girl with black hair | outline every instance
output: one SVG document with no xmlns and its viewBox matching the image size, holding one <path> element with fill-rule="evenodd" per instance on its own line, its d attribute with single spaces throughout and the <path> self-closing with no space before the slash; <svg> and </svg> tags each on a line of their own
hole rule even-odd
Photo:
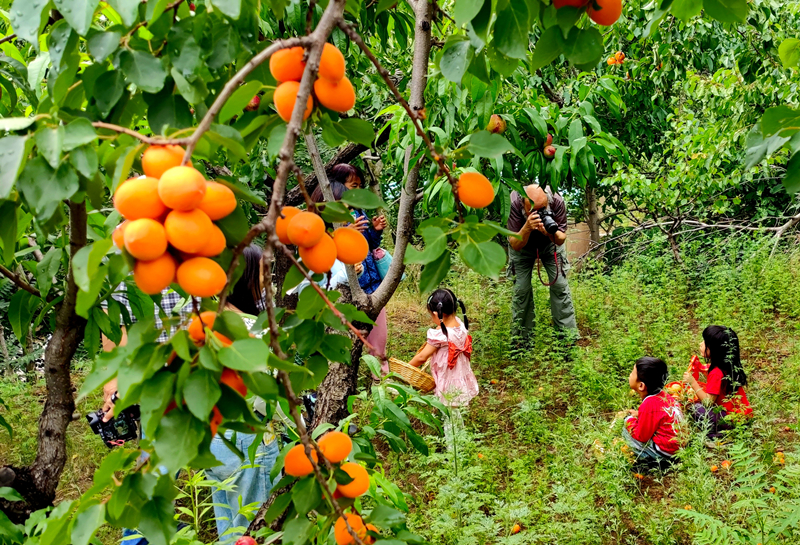
<svg viewBox="0 0 800 545">
<path fill-rule="evenodd" d="M 450 289 L 438 289 L 431 294 L 427 302 L 427 309 L 435 326 L 427 331 L 427 342 L 409 363 L 420 368 L 430 357 L 431 361 L 431 373 L 435 382 L 435 392 L 445 404 L 451 407 L 466 406 L 472 398 L 478 394 L 479 389 L 477 380 L 471 368 L 470 361 L 472 350 L 472 338 L 468 331 L 469 323 L 463 301 L 459 300 Z M 464 317 L 463 323 L 456 315 L 459 306 Z"/>
<path fill-rule="evenodd" d="M 747 383 L 747 378 L 741 363 L 739 342 L 737 334 L 730 327 L 712 325 L 705 328 L 702 334 L 703 340 L 700 345 L 700 352 L 708 363 L 707 384 L 701 385 L 690 370 L 685 373 L 683 378 L 693 389 L 699 400 L 693 407 L 693 414 L 696 419 L 705 423 L 709 428 L 708 436 L 712 439 L 718 438 L 722 432 L 732 428 L 733 424 L 728 417 L 734 415 L 740 415 L 746 418 L 751 417 L 753 412 L 746 395 L 744 387 Z"/>
<path fill-rule="evenodd" d="M 629 387 L 638 394 L 642 402 L 638 410 L 631 410 L 623 425 L 623 438 L 637 456 L 638 461 L 646 464 L 670 462 L 681 446 L 680 435 L 683 416 L 678 402 L 663 389 L 668 375 L 668 368 L 663 360 L 653 357 L 640 357 L 635 363 L 629 377 Z"/>
</svg>

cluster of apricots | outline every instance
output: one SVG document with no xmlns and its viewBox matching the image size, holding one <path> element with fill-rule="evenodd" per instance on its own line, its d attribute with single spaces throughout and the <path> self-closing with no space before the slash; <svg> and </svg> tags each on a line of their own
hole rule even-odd
<svg viewBox="0 0 800 545">
<path fill-rule="evenodd" d="M 621 51 L 617 51 L 614 55 L 610 56 L 607 60 L 607 64 L 610 66 L 616 65 L 620 65 L 624 64 L 625 58 L 625 54 Z"/>
<path fill-rule="evenodd" d="M 325 42 L 319 65 L 318 78 L 314 84 L 314 95 L 318 103 L 325 108 L 341 113 L 347 112 L 354 107 L 356 98 L 355 91 L 351 82 L 345 75 L 346 66 L 344 56 L 336 47 Z M 270 57 L 270 70 L 272 75 L 279 83 L 273 95 L 274 104 L 278 114 L 285 122 L 289 121 L 296 102 L 301 80 L 306 64 L 304 60 L 305 49 L 299 46 L 278 51 Z M 303 117 L 304 121 L 311 115 L 315 101 L 309 96 Z"/>
<path fill-rule="evenodd" d="M 622 12 L 622 0 L 553 0 L 553 4 L 556 9 L 560 9 L 567 6 L 582 9 L 588 5 L 587 12 L 591 20 L 599 25 L 606 26 L 611 26 L 618 20 Z"/>
<path fill-rule="evenodd" d="M 234 193 L 225 185 L 205 180 L 204 176 L 191 166 L 182 166 L 184 151 L 180 146 L 150 146 L 142 156 L 143 176 L 125 181 L 117 189 L 113 197 L 115 209 L 126 219 L 115 230 L 112 236 L 115 244 L 135 258 L 134 279 L 139 289 L 148 294 L 156 294 L 176 281 L 187 294 L 198 297 L 211 297 L 218 294 L 227 282 L 226 273 L 219 264 L 210 258 L 218 255 L 226 248 L 226 240 L 222 230 L 212 222 L 224 218 L 236 208 L 237 203 Z"/>
<path fill-rule="evenodd" d="M 348 435 L 339 431 L 331 431 L 323 436 L 318 442 L 319 449 L 326 460 L 331 464 L 340 464 L 339 469 L 349 475 L 352 481 L 346 484 L 338 484 L 332 497 L 354 499 L 365 493 L 369 488 L 369 476 L 365 468 L 359 464 L 346 461 L 352 450 L 352 441 Z M 310 459 L 306 454 L 304 444 L 297 444 L 285 455 L 284 470 L 287 475 L 302 478 L 312 473 L 314 469 Z M 359 515 L 347 512 L 345 516 L 350 526 L 364 543 L 375 543 L 375 538 L 366 534 L 367 530 L 377 533 L 377 528 L 370 524 L 365 524 Z M 337 545 L 348 545 L 356 542 L 348 531 L 344 517 L 340 517 L 334 525 L 334 534 Z M 315 464 L 319 461 L 316 450 L 312 448 L 309 453 Z"/>
<path fill-rule="evenodd" d="M 553 140 L 553 136 L 549 133 L 548 133 L 544 144 L 543 151 L 544 156 L 548 159 L 552 159 L 555 155 L 557 150 L 555 146 L 552 145 Z"/>
<path fill-rule="evenodd" d="M 324 222 L 320 216 L 312 212 L 304 211 L 292 206 L 282 207 L 281 215 L 276 222 L 276 233 L 280 241 L 287 245 L 292 244 L 298 247 L 300 256 L 305 266 L 314 273 L 328 273 L 337 259 L 346 265 L 354 265 L 363 262 L 369 253 L 369 246 L 367 241 L 359 231 L 351 227 L 341 227 L 336 229 L 331 236 L 327 234 Z"/>
</svg>

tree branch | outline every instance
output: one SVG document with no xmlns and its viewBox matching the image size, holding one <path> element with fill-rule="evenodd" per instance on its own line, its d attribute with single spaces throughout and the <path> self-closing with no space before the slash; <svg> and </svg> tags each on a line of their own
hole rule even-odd
<svg viewBox="0 0 800 545">
<path fill-rule="evenodd" d="M 16 34 L 11 34 L 9 35 L 4 37 L 0 39 L 0 44 L 10 41 L 16 38 L 17 37 Z"/>
<path fill-rule="evenodd" d="M 128 128 L 104 122 L 92 122 L 93 127 L 101 129 L 104 129 L 131 136 L 149 145 L 187 145 L 191 139 L 190 137 L 174 139 L 167 138 L 159 136 L 150 137 L 143 135 L 138 132 Z"/>
<path fill-rule="evenodd" d="M 15 284 L 20 288 L 28 292 L 37 297 L 42 298 L 40 291 L 36 288 L 32 286 L 19 275 L 8 269 L 4 266 L 0 264 L 0 274 L 8 278 Z"/>
</svg>

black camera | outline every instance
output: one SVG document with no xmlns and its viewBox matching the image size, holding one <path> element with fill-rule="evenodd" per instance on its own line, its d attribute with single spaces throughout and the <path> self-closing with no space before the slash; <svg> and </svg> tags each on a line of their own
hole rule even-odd
<svg viewBox="0 0 800 545">
<path fill-rule="evenodd" d="M 552 212 L 549 207 L 538 210 L 538 213 L 546 231 L 551 235 L 555 234 L 558 231 L 559 227 L 558 223 L 554 220 Z"/>
<path fill-rule="evenodd" d="M 87 420 L 93 432 L 98 435 L 105 443 L 108 448 L 122 445 L 126 442 L 138 438 L 138 432 L 137 423 L 140 419 L 140 410 L 138 405 L 134 405 L 123 410 L 114 418 L 105 423 L 103 419 L 105 412 L 101 409 L 86 415 Z M 116 402 L 116 394 L 111 400 Z"/>
</svg>

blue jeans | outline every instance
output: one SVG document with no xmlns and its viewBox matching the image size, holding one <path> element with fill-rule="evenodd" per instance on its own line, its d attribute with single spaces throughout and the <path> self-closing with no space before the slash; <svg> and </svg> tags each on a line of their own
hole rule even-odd
<svg viewBox="0 0 800 545">
<path fill-rule="evenodd" d="M 270 473 L 280 452 L 276 439 L 268 444 L 261 443 L 256 452 L 255 463 L 252 467 L 248 458 L 242 461 L 228 448 L 219 436 L 215 436 L 210 445 L 210 452 L 223 464 L 209 469 L 205 471 L 209 478 L 221 482 L 231 478 L 229 490 L 213 487 L 212 495 L 218 535 L 221 542 L 226 532 L 233 527 L 245 528 L 250 524 L 246 516 L 239 513 L 241 506 L 256 502 L 262 503 L 266 501 L 273 484 L 270 479 Z M 247 451 L 257 435 L 238 433 L 235 445 L 247 456 Z M 226 540 L 235 539 L 241 536 L 242 532 L 233 531 L 225 536 Z M 225 433 L 226 439 L 231 439 L 233 431 L 228 429 Z"/>
<path fill-rule="evenodd" d="M 658 450 L 652 440 L 645 443 L 643 443 L 633 438 L 627 428 L 623 424 L 622 432 L 623 438 L 635 454 L 637 458 L 637 462 L 655 462 L 660 463 L 663 461 L 671 461 L 675 458 Z"/>
</svg>

